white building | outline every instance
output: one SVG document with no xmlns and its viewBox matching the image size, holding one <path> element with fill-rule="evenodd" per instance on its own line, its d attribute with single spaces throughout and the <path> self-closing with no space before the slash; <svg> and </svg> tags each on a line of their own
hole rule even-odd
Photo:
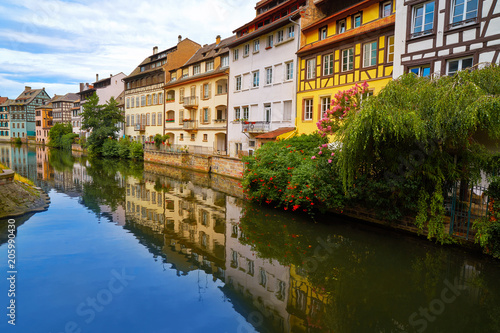
<svg viewBox="0 0 500 333">
<path fill-rule="evenodd" d="M 122 80 L 127 76 L 122 72 L 118 73 L 118 74 L 99 80 L 99 75 L 96 73 L 96 81 L 92 84 L 85 83 L 80 83 L 80 91 L 78 94 L 80 97 L 80 110 L 78 114 L 73 113 L 71 122 L 78 125 L 73 127 L 73 132 L 82 136 L 88 137 L 88 133 L 81 131 L 81 112 L 83 111 L 83 107 L 85 103 L 93 94 L 95 92 L 99 98 L 99 104 L 106 104 L 112 97 L 118 101 L 118 97 L 124 92 L 124 83 Z M 122 129 L 118 136 L 122 136 L 124 134 Z"/>
<path fill-rule="evenodd" d="M 396 1 L 395 46 L 395 55 L 393 77 L 396 78 L 407 72 L 412 72 L 418 75 L 426 76 L 433 73 L 441 75 L 449 75 L 465 68 L 484 63 L 498 63 L 500 50 L 500 7 L 495 0 L 475 0 L 461 1 L 457 0 L 445 1 L 424 1 L 419 0 L 410 2 Z"/>
<path fill-rule="evenodd" d="M 261 1 L 256 5 L 257 16 L 252 20 L 234 31 L 238 37 L 229 45 L 230 51 L 229 100 L 228 111 L 228 147 L 229 155 L 233 157 L 250 154 L 258 147 L 258 136 L 265 134 L 267 139 L 275 138 L 278 134 L 283 134 L 283 129 L 290 131 L 294 129 L 295 123 L 296 97 L 296 53 L 299 47 L 300 31 L 300 9 L 305 1 L 289 0 L 280 3 L 265 1 Z"/>
</svg>

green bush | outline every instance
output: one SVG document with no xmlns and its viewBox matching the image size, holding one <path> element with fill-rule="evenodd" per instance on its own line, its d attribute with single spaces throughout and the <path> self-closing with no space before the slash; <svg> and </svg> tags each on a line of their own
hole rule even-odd
<svg viewBox="0 0 500 333">
<path fill-rule="evenodd" d="M 118 145 L 118 153 L 119 157 L 125 159 L 125 158 L 129 158 L 130 152 L 130 141 L 127 139 L 129 138 L 123 138 L 119 140 Z"/>
<path fill-rule="evenodd" d="M 104 141 L 102 148 L 102 156 L 108 158 L 112 158 L 119 157 L 119 145 L 117 141 L 109 138 Z"/>
<path fill-rule="evenodd" d="M 61 148 L 71 150 L 72 146 L 72 145 L 77 137 L 78 137 L 78 134 L 72 133 L 67 133 L 62 136 L 60 141 L 61 143 L 60 149 Z"/>
<path fill-rule="evenodd" d="M 15 138 L 14 143 L 17 145 L 21 145 L 22 143 L 22 142 L 21 138 Z"/>
<path fill-rule="evenodd" d="M 489 186 L 487 192 L 489 199 L 489 204 L 487 217 L 474 221 L 473 227 L 477 232 L 475 241 L 481 245 L 486 253 L 490 254 L 496 258 L 500 258 L 500 176 L 494 176 Z"/>
<path fill-rule="evenodd" d="M 142 160 L 144 157 L 144 153 L 143 148 L 141 143 L 134 141 L 130 143 L 130 149 L 129 158 L 130 158 L 134 160 Z"/>
<path fill-rule="evenodd" d="M 50 130 L 48 136 L 49 140 L 48 145 L 52 147 L 66 149 L 71 149 L 71 145 L 76 134 L 73 134 L 72 129 L 72 125 L 69 123 L 65 124 L 61 123 L 56 123 Z"/>
</svg>

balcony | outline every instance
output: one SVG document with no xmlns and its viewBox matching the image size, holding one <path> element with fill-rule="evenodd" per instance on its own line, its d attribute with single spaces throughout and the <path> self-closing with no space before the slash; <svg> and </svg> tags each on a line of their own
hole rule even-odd
<svg viewBox="0 0 500 333">
<path fill-rule="evenodd" d="M 145 124 L 135 124 L 135 131 L 145 131 L 145 126 L 146 128 Z"/>
<path fill-rule="evenodd" d="M 183 129 L 186 131 L 197 131 L 198 129 L 198 121 L 194 120 L 184 120 L 183 123 Z"/>
<path fill-rule="evenodd" d="M 183 100 L 183 104 L 185 108 L 197 108 L 198 106 L 198 97 L 194 96 L 189 96 L 191 97 L 184 97 Z"/>
<path fill-rule="evenodd" d="M 261 121 L 246 121 L 242 123 L 242 132 L 253 133 L 264 133 L 270 131 L 270 124 L 269 122 Z"/>
</svg>

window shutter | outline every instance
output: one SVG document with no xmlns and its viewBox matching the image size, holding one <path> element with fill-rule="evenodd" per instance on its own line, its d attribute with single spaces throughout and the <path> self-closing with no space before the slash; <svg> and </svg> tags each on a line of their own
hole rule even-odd
<svg viewBox="0 0 500 333">
<path fill-rule="evenodd" d="M 212 109 L 208 108 L 208 123 L 212 122 L 211 121 L 211 110 Z"/>
<path fill-rule="evenodd" d="M 204 123 L 205 121 L 204 116 L 203 112 L 204 114 L 204 108 L 201 108 L 200 111 L 200 116 L 199 118 L 201 123 Z"/>
<path fill-rule="evenodd" d="M 208 98 L 211 98 L 211 85 L 213 84 L 209 83 L 208 86 Z"/>
<path fill-rule="evenodd" d="M 183 124 L 184 115 L 184 111 L 182 110 L 180 110 L 179 113 L 179 124 Z"/>
</svg>

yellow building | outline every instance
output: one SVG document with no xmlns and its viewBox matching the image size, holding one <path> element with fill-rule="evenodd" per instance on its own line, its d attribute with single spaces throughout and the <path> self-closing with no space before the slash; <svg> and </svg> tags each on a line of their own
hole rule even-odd
<svg viewBox="0 0 500 333">
<path fill-rule="evenodd" d="M 166 103 L 165 134 L 169 134 L 169 143 L 179 146 L 187 146 L 191 152 L 226 154 L 227 114 L 227 87 L 229 68 L 229 50 L 227 45 L 234 40 L 234 36 L 222 40 L 218 35 L 215 43 L 204 46 L 198 50 L 190 60 L 183 65 L 170 71 L 170 81 L 165 86 Z"/>
<path fill-rule="evenodd" d="M 376 94 L 391 80 L 393 68 L 394 52 L 394 31 L 395 17 L 394 2 L 388 1 L 364 1 L 348 7 L 340 5 L 333 13 L 326 15 L 320 15 L 322 10 L 319 6 L 325 1 L 318 1 L 316 13 L 313 9 L 305 13 L 306 17 L 315 18 L 303 24 L 301 40 L 301 47 L 297 53 L 299 58 L 297 100 L 297 133 L 302 134 L 310 134 L 317 130 L 317 123 L 323 113 L 330 107 L 331 99 L 340 90 L 347 90 L 357 83 L 367 82 L 369 86 L 369 94 Z"/>
</svg>

